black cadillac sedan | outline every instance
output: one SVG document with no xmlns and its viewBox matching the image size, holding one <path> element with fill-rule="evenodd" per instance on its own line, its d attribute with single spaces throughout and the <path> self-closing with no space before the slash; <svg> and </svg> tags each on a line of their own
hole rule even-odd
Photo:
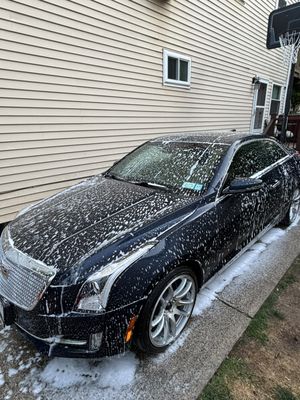
<svg viewBox="0 0 300 400">
<path fill-rule="evenodd" d="M 197 293 L 203 284 L 221 268 L 234 260 L 265 232 L 278 223 L 288 225 L 294 221 L 299 211 L 299 190 L 300 168 L 299 156 L 270 138 L 232 134 L 208 135 L 194 134 L 165 137 L 147 142 L 122 159 L 106 172 L 91 178 L 27 209 L 5 228 L 1 237 L 0 262 L 0 311 L 4 324 L 13 324 L 42 350 L 56 356 L 81 357 L 100 357 L 122 352 L 127 348 L 136 348 L 149 353 L 161 352 L 177 339 L 185 327 L 192 313 Z"/>
</svg>

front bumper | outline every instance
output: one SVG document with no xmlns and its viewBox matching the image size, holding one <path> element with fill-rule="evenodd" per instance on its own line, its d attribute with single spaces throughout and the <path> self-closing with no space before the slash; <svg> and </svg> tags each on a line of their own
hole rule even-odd
<svg viewBox="0 0 300 400">
<path fill-rule="evenodd" d="M 121 353 L 130 347 L 130 343 L 125 343 L 124 337 L 131 318 L 139 314 L 143 302 L 142 300 L 110 312 L 94 314 L 73 312 L 57 315 L 47 315 L 38 314 L 33 311 L 29 312 L 12 305 L 14 317 L 14 323 L 21 333 L 31 341 L 42 353 L 46 353 L 50 356 L 65 357 L 73 357 L 96 358 L 109 356 Z"/>
</svg>

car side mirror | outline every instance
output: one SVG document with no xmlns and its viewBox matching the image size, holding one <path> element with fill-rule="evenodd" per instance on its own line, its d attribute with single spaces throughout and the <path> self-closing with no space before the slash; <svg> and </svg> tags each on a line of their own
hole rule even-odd
<svg viewBox="0 0 300 400">
<path fill-rule="evenodd" d="M 223 194 L 231 194 L 248 193 L 255 192 L 259 190 L 262 186 L 263 185 L 263 181 L 259 179 L 249 178 L 235 178 L 230 184 L 230 185 L 223 190 Z"/>
</svg>

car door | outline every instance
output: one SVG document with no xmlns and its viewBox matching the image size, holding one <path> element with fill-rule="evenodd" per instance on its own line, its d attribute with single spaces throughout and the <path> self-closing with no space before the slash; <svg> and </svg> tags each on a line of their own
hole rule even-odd
<svg viewBox="0 0 300 400">
<path fill-rule="evenodd" d="M 283 166 L 284 159 L 287 158 L 287 154 L 279 144 L 272 140 L 267 139 L 265 140 L 261 140 L 257 149 L 258 155 L 261 159 L 261 166 L 262 170 L 256 173 L 253 177 L 262 179 L 266 186 L 267 191 L 265 217 L 265 225 L 274 225 L 281 216 L 285 201 L 286 186 L 286 182 L 288 178 L 287 168 Z"/>
<path fill-rule="evenodd" d="M 222 194 L 224 189 L 236 178 L 249 178 L 263 169 L 263 165 L 258 154 L 259 140 L 244 143 L 236 152 L 229 166 L 226 178 L 219 195 L 216 206 L 218 219 L 219 239 L 220 267 L 231 259 L 261 231 L 262 231 L 266 223 L 267 188 L 264 184 L 259 191 L 250 193 L 228 194 Z"/>
<path fill-rule="evenodd" d="M 289 207 L 294 192 L 299 186 L 299 168 L 296 160 L 295 155 L 289 154 L 281 163 L 280 167 L 282 172 L 283 188 L 284 186 L 283 195 L 283 200 L 281 206 L 281 208 L 284 214 L 286 213 Z"/>
</svg>

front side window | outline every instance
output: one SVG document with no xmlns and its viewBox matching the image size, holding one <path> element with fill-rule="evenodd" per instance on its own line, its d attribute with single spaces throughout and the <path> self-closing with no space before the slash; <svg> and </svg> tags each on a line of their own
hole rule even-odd
<svg viewBox="0 0 300 400">
<path fill-rule="evenodd" d="M 262 140 L 252 142 L 244 145 L 238 150 L 234 157 L 228 172 L 228 176 L 226 182 L 227 187 L 233 179 L 238 178 L 248 178 L 264 169 L 278 161 L 287 155 L 285 151 L 278 145 L 270 141 Z"/>
<path fill-rule="evenodd" d="M 214 175 L 216 170 L 229 146 L 218 144 L 197 143 L 168 141 L 155 141 L 146 143 L 131 153 L 110 169 L 107 174 L 119 179 L 134 183 L 145 183 L 152 185 L 160 185 L 170 189 L 181 190 L 187 190 L 188 193 L 201 193 L 206 190 Z"/>
<path fill-rule="evenodd" d="M 182 86 L 189 87 L 191 82 L 191 58 L 185 55 L 184 55 L 166 50 L 164 50 L 163 59 L 163 78 L 164 84 L 168 85 L 177 86 Z"/>
</svg>

